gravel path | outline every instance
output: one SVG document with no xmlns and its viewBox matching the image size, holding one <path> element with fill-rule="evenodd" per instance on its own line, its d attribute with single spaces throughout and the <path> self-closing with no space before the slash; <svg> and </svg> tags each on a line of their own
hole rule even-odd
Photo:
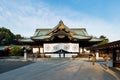
<svg viewBox="0 0 120 80">
<path fill-rule="evenodd" d="M 96 63 L 95 65 L 91 65 L 93 64 L 90 62 L 86 62 L 79 59 L 72 60 L 70 59 L 49 59 L 47 60 L 37 61 L 37 62 L 20 68 L 7 72 L 0 74 L 0 80 L 120 80 L 120 78 L 118 78 L 118 76 L 113 73 L 114 72 L 110 70 L 106 70 L 100 65 Z"/>
</svg>

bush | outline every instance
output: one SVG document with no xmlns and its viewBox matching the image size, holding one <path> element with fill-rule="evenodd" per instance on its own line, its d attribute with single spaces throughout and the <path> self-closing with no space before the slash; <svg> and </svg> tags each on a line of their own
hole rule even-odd
<svg viewBox="0 0 120 80">
<path fill-rule="evenodd" d="M 21 51 L 22 52 L 21 48 L 18 46 L 14 46 L 10 51 L 11 55 L 10 53 L 10 56 L 21 56 L 22 55 Z"/>
<path fill-rule="evenodd" d="M 6 46 L 3 51 L 3 56 L 9 56 L 10 54 L 10 49 L 11 47 L 10 46 Z"/>
</svg>

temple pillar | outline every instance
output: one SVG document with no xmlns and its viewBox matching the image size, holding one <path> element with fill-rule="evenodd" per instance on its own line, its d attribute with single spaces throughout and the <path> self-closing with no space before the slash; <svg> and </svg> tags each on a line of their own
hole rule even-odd
<svg viewBox="0 0 120 80">
<path fill-rule="evenodd" d="M 95 65 L 96 57 L 95 52 L 93 52 L 92 57 L 92 64 Z"/>
<path fill-rule="evenodd" d="M 44 54 L 43 48 L 40 48 L 41 57 L 44 58 L 45 56 L 45 52 Z"/>
<path fill-rule="evenodd" d="M 106 69 L 110 68 L 109 67 L 109 50 L 105 50 L 106 58 Z"/>
<path fill-rule="evenodd" d="M 63 57 L 65 58 L 65 53 L 63 53 Z"/>
<path fill-rule="evenodd" d="M 80 48 L 79 51 L 80 54 L 82 54 L 82 48 Z"/>
<path fill-rule="evenodd" d="M 113 67 L 117 67 L 115 66 L 116 58 L 116 51 L 117 50 L 113 49 Z"/>
<path fill-rule="evenodd" d="M 85 54 L 84 47 L 82 47 L 82 54 Z"/>
<path fill-rule="evenodd" d="M 39 51 L 40 59 L 42 57 L 41 54 L 41 49 L 39 47 Z"/>
<path fill-rule="evenodd" d="M 78 52 L 77 56 L 80 56 L 81 52 L 82 54 L 81 48 L 79 48 L 79 54 Z"/>
<path fill-rule="evenodd" d="M 109 67 L 109 65 L 108 54 L 106 54 L 106 64 L 107 70 Z"/>
</svg>

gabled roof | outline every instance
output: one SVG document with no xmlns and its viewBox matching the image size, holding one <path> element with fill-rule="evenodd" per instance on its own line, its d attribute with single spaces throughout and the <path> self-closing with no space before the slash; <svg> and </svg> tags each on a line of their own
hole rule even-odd
<svg viewBox="0 0 120 80">
<path fill-rule="evenodd" d="M 70 32 L 75 35 L 85 36 L 89 36 L 85 28 L 70 28 L 70 29 L 65 25 L 64 24 L 62 20 L 61 20 L 58 25 L 53 28 L 54 29 L 46 28 L 36 29 L 36 30 L 34 34 L 34 36 L 42 36 L 45 35 L 43 36 L 48 35 L 51 33 L 56 31 L 55 30 L 62 26 L 63 27 L 69 32 Z"/>
<path fill-rule="evenodd" d="M 37 36 L 46 35 L 51 29 L 46 28 L 42 28 L 40 29 L 36 29 L 36 30 L 33 36 Z"/>
<path fill-rule="evenodd" d="M 82 40 L 86 40 L 90 42 L 94 42 L 92 43 L 97 42 L 103 41 L 101 39 L 92 37 L 93 36 L 89 36 L 85 28 L 69 28 L 64 24 L 62 20 L 60 20 L 58 24 L 59 25 L 57 25 L 52 29 L 48 28 L 44 28 L 36 29 L 35 33 L 34 34 L 31 38 L 27 39 L 22 39 L 21 42 L 36 42 L 34 40 L 40 41 L 43 40 L 41 41 L 45 40 L 49 40 L 47 41 L 51 40 L 55 41 L 53 40 L 58 38 L 55 37 L 64 38 L 63 36 L 67 36 L 67 37 L 70 41 L 75 40 L 77 41 Z"/>
<path fill-rule="evenodd" d="M 33 36 L 39 36 L 46 35 L 52 31 L 54 29 L 42 28 L 40 29 L 36 29 L 36 30 Z M 72 28 L 69 30 L 75 34 L 75 35 L 88 36 L 89 36 L 85 28 L 80 28 L 74 29 L 76 28 Z"/>
<path fill-rule="evenodd" d="M 47 34 L 51 34 L 50 33 L 55 31 L 56 29 L 63 28 L 67 30 L 67 31 L 71 31 L 70 30 L 66 25 L 65 26 L 62 20 L 60 20 L 58 24 L 58 25 L 55 26 L 52 30 L 47 33 Z"/>
<path fill-rule="evenodd" d="M 72 28 L 70 29 L 73 33 L 74 32 L 75 35 L 88 36 L 89 36 L 85 28 Z"/>
</svg>

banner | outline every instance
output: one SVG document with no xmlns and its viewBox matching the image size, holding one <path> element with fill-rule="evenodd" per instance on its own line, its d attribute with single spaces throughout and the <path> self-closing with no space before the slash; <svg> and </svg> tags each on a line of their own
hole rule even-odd
<svg viewBox="0 0 120 80">
<path fill-rule="evenodd" d="M 77 43 L 44 43 L 44 52 L 55 52 L 62 49 L 63 50 L 69 52 L 79 52 L 79 44 Z"/>
</svg>

